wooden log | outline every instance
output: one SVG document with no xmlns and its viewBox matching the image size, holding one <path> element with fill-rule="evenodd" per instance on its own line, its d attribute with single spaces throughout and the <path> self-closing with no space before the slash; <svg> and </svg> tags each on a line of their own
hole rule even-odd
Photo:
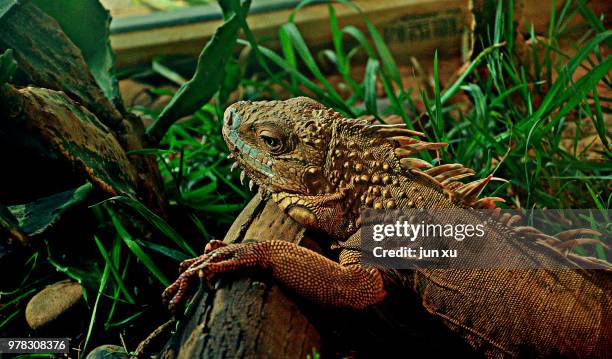
<svg viewBox="0 0 612 359">
<path fill-rule="evenodd" d="M 240 274 L 218 279 L 213 290 L 201 287 L 191 301 L 184 320 L 179 323 L 177 331 L 163 349 L 158 357 L 165 358 L 304 358 L 321 349 L 321 336 L 295 303 L 269 278 L 263 275 L 248 273 L 248 278 Z M 264 202 L 258 194 L 242 212 L 231 227 L 223 241 L 233 243 L 245 240 L 286 240 L 306 245 L 312 248 L 313 242 L 304 236 L 304 229 L 286 215 L 272 202 Z"/>
<path fill-rule="evenodd" d="M 296 358 L 305 359 L 315 351 L 325 357 L 404 357 L 409 353 L 415 356 L 442 357 L 473 354 L 467 343 L 450 331 L 421 307 L 418 297 L 411 295 L 408 289 L 396 288 L 390 296 L 381 303 L 362 311 L 324 307 L 302 302 L 278 286 L 268 277 L 252 272 L 226 276 L 217 280 L 214 290 L 200 288 L 192 300 L 183 320 L 179 324 L 176 331 L 157 357 L 164 359 L 203 358 Z M 264 202 L 258 194 L 243 211 L 233 224 L 224 240 L 230 244 L 246 240 L 284 240 L 294 242 L 314 250 L 321 251 L 316 242 L 294 221 L 281 211 L 274 202 Z"/>
</svg>

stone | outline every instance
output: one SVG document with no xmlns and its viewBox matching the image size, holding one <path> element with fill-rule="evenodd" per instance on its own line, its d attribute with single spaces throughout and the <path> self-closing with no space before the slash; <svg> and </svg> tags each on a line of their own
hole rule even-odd
<svg viewBox="0 0 612 359">
<path fill-rule="evenodd" d="M 49 327 L 61 317 L 79 304 L 83 299 L 81 284 L 68 280 L 64 280 L 48 286 L 33 296 L 28 303 L 25 310 L 25 314 L 26 320 L 31 329 L 36 330 Z"/>
<path fill-rule="evenodd" d="M 95 348 L 87 355 L 86 359 L 126 359 L 130 357 L 123 347 L 115 345 L 102 345 Z"/>
</svg>

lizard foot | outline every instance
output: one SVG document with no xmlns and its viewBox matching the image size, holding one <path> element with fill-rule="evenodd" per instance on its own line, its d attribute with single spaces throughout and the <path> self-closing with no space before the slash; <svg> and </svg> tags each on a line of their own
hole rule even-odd
<svg viewBox="0 0 612 359">
<path fill-rule="evenodd" d="M 204 249 L 204 256 L 205 255 L 217 249 L 228 245 L 226 243 L 220 240 L 213 239 L 209 241 L 206 245 Z M 180 275 L 182 273 L 195 263 L 199 261 L 203 256 L 201 256 L 185 260 L 180 263 L 178 269 Z"/>
<path fill-rule="evenodd" d="M 226 244 L 219 241 L 215 241 L 215 243 L 210 245 L 210 251 L 199 257 L 184 262 L 187 269 L 183 271 L 175 282 L 167 288 L 162 295 L 163 300 L 168 306 L 170 310 L 174 312 L 179 305 L 184 302 L 193 288 L 193 283 L 198 277 L 204 278 L 209 282 L 218 274 L 226 272 L 235 271 L 239 269 L 256 267 L 266 267 L 265 258 L 264 242 L 252 243 Z"/>
</svg>

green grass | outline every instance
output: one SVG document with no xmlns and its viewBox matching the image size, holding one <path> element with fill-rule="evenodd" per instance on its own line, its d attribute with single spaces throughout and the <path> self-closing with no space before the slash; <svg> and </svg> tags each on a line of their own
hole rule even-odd
<svg viewBox="0 0 612 359">
<path fill-rule="evenodd" d="M 605 29 L 599 17 L 579 2 L 567 2 L 552 14 L 546 40 L 539 43 L 545 54 L 530 66 L 516 56 L 517 44 L 510 3 L 499 2 L 495 22 L 477 39 L 484 50 L 474 56 L 466 71 L 454 83 L 440 83 L 437 53 L 432 53 L 434 88 L 404 88 L 398 66 L 378 31 L 364 15 L 365 32 L 354 26 L 340 27 L 334 8 L 329 5 L 329 24 L 332 35 L 332 46 L 314 54 L 291 18 L 278 31 L 281 51 L 275 52 L 256 40 L 242 18 L 238 18 L 246 36 L 236 47 L 249 56 L 234 55 L 225 64 L 225 76 L 219 87 L 207 90 L 213 99 L 193 113 L 170 126 L 159 147 L 137 152 L 157 158 L 171 204 L 170 224 L 133 199 L 114 197 L 90 208 L 96 227 L 93 234 L 77 245 L 84 258 L 65 258 L 66 249 L 50 242 L 23 264 L 22 276 L 13 289 L 1 293 L 0 334 L 18 333 L 25 328 L 15 329 L 28 299 L 46 284 L 68 277 L 83 283 L 88 309 L 87 321 L 73 343 L 88 351 L 102 343 L 121 343 L 122 337 L 129 338 L 128 349 L 134 350 L 137 341 L 165 319 L 159 298 L 161 291 L 175 276 L 176 263 L 200 252 L 207 241 L 214 237 L 221 237 L 252 194 L 238 181 L 238 173 L 231 172 L 225 144 L 221 136 L 221 117 L 227 104 L 235 99 L 268 99 L 308 95 L 348 116 L 373 115 L 379 119 L 391 114 L 399 115 L 408 127 L 424 131 L 430 141 L 448 141 L 449 147 L 441 152 L 443 162 L 458 162 L 475 169 L 480 178 L 492 173 L 509 181 L 490 185 L 484 194 L 505 197 L 508 206 L 524 208 L 610 208 L 612 197 L 607 188 L 611 178 L 610 133 L 604 122 L 610 111 L 610 99 L 599 93 L 596 85 L 610 89 L 611 60 L 600 48 L 610 45 L 612 31 Z M 194 68 L 158 58 L 149 68 L 126 72 L 125 75 L 155 84 L 185 85 Z M 564 53 L 562 41 L 572 31 L 568 24 L 575 17 L 582 17 L 586 24 L 582 37 L 573 43 L 572 53 Z M 591 127 L 604 146 L 596 150 L 581 147 L 580 141 Z M 381 85 L 390 104 L 386 108 L 377 104 L 376 85 Z M 137 106 L 135 111 L 156 120 L 161 111 Z M 176 94 L 160 87 L 149 91 L 156 96 Z M 342 81 L 333 85 L 328 79 L 330 74 L 338 74 Z M 141 225 L 124 221 L 131 216 L 143 220 Z M 365 66 L 365 77 L 355 78 L 360 66 Z M 597 247 L 593 254 L 605 259 L 606 253 Z M 573 75 L 580 68 L 588 70 L 578 78 Z M 567 134 L 570 122 L 575 128 L 573 137 Z M 423 154 L 425 159 L 432 160 L 431 154 Z M 355 6 L 345 1 L 338 1 L 346 6 Z M 592 159 L 593 152 L 602 159 Z M 147 231 L 152 236 L 140 238 Z"/>
<path fill-rule="evenodd" d="M 612 66 L 612 59 L 601 57 L 600 47 L 610 42 L 611 31 L 605 29 L 597 16 L 580 3 L 565 2 L 559 14 L 553 11 L 547 40 L 541 44 L 546 50 L 542 60 L 529 67 L 516 57 L 513 14 L 499 1 L 494 23 L 478 41 L 489 45 L 478 55 L 456 82 L 442 87 L 438 78 L 437 54 L 434 54 L 434 98 L 428 98 L 424 89 L 403 89 L 397 66 L 377 31 L 365 17 L 367 35 L 351 25 L 340 29 L 333 8 L 328 8 L 334 48 L 322 51 L 323 57 L 330 60 L 344 80 L 339 86 L 349 90 L 349 95 L 339 99 L 339 94 L 328 82 L 294 24 L 290 21 L 278 31 L 283 52 L 279 55 L 260 45 L 242 41 L 245 46 L 258 46 L 263 57 L 258 58 L 261 68 L 266 68 L 270 62 L 282 70 L 272 80 L 288 92 L 285 96 L 310 95 L 348 116 L 397 114 L 403 117 L 409 127 L 421 127 L 432 141 L 446 141 L 451 144 L 442 154 L 442 160 L 462 163 L 479 171 L 479 175 L 484 176 L 495 170 L 496 176 L 508 178 L 509 183 L 490 187 L 489 191 L 502 194 L 510 200 L 509 205 L 524 208 L 578 208 L 593 207 L 596 198 L 609 205 L 610 197 L 603 198 L 612 167 L 611 161 L 589 159 L 577 146 L 582 128 L 592 124 L 605 147 L 600 150 L 600 157 L 609 159 L 609 134 L 603 116 L 609 112 L 608 99 L 601 99 L 595 86 L 598 82 L 609 88 L 608 74 Z M 581 15 L 589 28 L 580 40 L 573 44 L 575 51 L 570 55 L 561 50 L 560 41 L 568 35 L 567 21 Z M 367 56 L 366 76 L 360 81 L 351 77 L 352 69 L 351 59 L 358 51 Z M 372 87 L 377 80 L 381 83 L 392 105 L 386 109 L 377 109 Z M 422 125 L 414 121 L 418 113 L 412 113 L 409 119 L 407 109 L 414 109 L 414 101 L 423 101 L 429 120 Z M 561 146 L 571 114 L 577 127 L 574 147 Z M 467 96 L 469 100 L 460 100 L 468 111 L 455 111 L 457 93 Z M 589 70 L 581 77 L 573 80 L 573 75 L 580 66 Z M 594 187 L 594 197 L 581 195 L 587 193 L 587 185 Z M 348 49 L 347 42 L 356 38 L 357 46 Z M 411 96 L 412 92 L 421 93 L 421 98 Z M 558 59 L 552 61 L 553 52 Z"/>
</svg>

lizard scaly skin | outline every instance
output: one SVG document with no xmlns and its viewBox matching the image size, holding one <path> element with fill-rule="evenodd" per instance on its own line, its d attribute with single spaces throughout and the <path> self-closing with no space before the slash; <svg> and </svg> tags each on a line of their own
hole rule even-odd
<svg viewBox="0 0 612 359">
<path fill-rule="evenodd" d="M 308 300 L 321 305 L 362 309 L 382 301 L 389 293 L 386 271 L 360 264 L 360 251 L 353 249 L 359 238 L 360 209 L 457 208 L 494 208 L 499 198 L 478 198 L 479 193 L 492 176 L 466 184 L 456 181 L 475 172 L 458 164 L 434 166 L 412 156 L 416 152 L 440 148 L 446 144 L 424 142 L 413 137 L 423 134 L 394 125 L 374 125 L 364 120 L 347 119 L 309 98 L 301 97 L 283 101 L 237 102 L 225 111 L 223 134 L 233 155 L 245 173 L 287 213 L 304 226 L 321 231 L 338 240 L 342 249 L 337 262 L 289 242 L 269 241 L 225 245 L 221 242 L 211 242 L 202 256 L 185 263 L 180 278 L 164 292 L 164 297 L 173 308 L 183 300 L 193 279 L 246 268 L 267 269 L 280 284 Z M 609 269 L 594 272 L 582 270 L 558 252 L 551 250 L 544 260 L 568 263 L 574 269 L 557 272 L 546 270 L 416 270 L 404 274 L 427 310 L 464 337 L 469 344 L 489 356 L 518 355 L 524 351 L 541 356 L 558 354 L 585 357 L 612 355 L 612 282 Z M 491 231 L 491 242 L 502 243 L 528 238 L 531 234 L 509 229 L 514 219 L 505 217 Z"/>
</svg>

